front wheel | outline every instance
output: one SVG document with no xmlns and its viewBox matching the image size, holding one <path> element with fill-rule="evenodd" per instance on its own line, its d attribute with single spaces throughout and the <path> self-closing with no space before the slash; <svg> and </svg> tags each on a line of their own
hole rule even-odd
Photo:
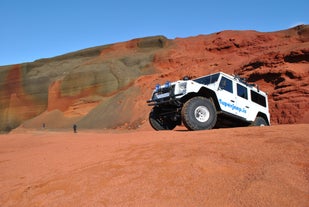
<svg viewBox="0 0 309 207">
<path fill-rule="evenodd" d="M 186 102 L 183 107 L 181 113 L 182 119 L 185 126 L 190 130 L 201 130 L 212 129 L 214 126 L 217 120 L 217 116 L 215 107 L 213 103 L 208 99 L 207 98 L 198 96 L 191 99 Z"/>
<path fill-rule="evenodd" d="M 150 113 L 149 116 L 149 122 L 153 129 L 157 130 L 173 130 L 176 126 L 177 125 L 176 121 L 174 121 L 168 118 L 169 117 L 165 117 L 161 115 L 160 114 L 160 108 L 156 107 L 154 107 Z"/>
</svg>

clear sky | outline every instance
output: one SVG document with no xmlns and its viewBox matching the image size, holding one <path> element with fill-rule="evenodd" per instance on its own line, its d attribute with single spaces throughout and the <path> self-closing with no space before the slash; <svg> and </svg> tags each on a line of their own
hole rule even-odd
<svg viewBox="0 0 309 207">
<path fill-rule="evenodd" d="M 51 57 L 90 47 L 125 41 L 136 38 L 157 35 L 163 35 L 171 39 L 178 37 L 186 37 L 212 33 L 224 30 L 255 30 L 263 32 L 275 31 L 289 28 L 301 24 L 309 24 L 309 0 L 303 0 L 223 0 L 95 0 L 0 0 L 0 65 L 5 65 L 33 61 L 37 59 Z"/>
</svg>

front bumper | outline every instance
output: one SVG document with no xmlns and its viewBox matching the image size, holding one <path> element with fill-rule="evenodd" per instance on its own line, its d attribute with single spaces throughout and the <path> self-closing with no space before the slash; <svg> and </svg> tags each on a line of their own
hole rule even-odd
<svg viewBox="0 0 309 207">
<path fill-rule="evenodd" d="M 147 102 L 149 106 L 168 105 L 172 105 L 179 106 L 181 105 L 180 98 L 186 93 L 186 89 L 187 83 L 184 81 L 180 81 L 170 84 L 168 81 L 166 84 L 162 85 L 157 85 L 155 90 L 153 91 L 152 98 L 149 100 Z"/>
<path fill-rule="evenodd" d="M 182 92 L 181 94 L 177 94 L 172 96 L 169 95 L 169 96 L 163 98 L 153 99 L 147 100 L 148 106 L 156 106 L 166 104 L 174 105 L 178 106 L 182 104 L 181 103 L 177 97 L 181 96 L 182 94 L 183 96 Z"/>
</svg>

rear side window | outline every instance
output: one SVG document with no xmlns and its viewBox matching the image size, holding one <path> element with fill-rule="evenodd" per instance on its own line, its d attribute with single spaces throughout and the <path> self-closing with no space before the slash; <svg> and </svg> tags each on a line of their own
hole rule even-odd
<svg viewBox="0 0 309 207">
<path fill-rule="evenodd" d="M 232 81 L 224 77 L 221 78 L 223 79 L 221 79 L 219 87 L 224 90 L 229 91 L 227 92 L 233 93 L 233 88 Z"/>
<path fill-rule="evenodd" d="M 240 98 L 241 97 L 245 99 L 248 99 L 248 95 L 247 88 L 239 84 L 237 84 L 237 94 Z"/>
<path fill-rule="evenodd" d="M 263 96 L 254 91 L 251 90 L 251 100 L 256 103 L 262 106 L 266 107 L 266 98 Z"/>
</svg>

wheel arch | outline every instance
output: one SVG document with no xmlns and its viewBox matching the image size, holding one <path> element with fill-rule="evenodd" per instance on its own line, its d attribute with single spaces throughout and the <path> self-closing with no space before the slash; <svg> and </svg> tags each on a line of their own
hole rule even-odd
<svg viewBox="0 0 309 207">
<path fill-rule="evenodd" d="M 266 114 L 261 112 L 258 112 L 256 116 L 257 117 L 261 117 L 266 121 L 269 126 L 270 124 L 268 118 Z"/>
<path fill-rule="evenodd" d="M 215 106 L 217 111 L 221 110 L 217 97 L 214 91 L 211 90 L 207 88 L 203 87 L 201 87 L 199 91 L 197 93 L 195 92 L 188 93 L 187 95 L 181 98 L 181 102 L 184 103 L 190 99 L 194 97 L 199 96 L 205 97 L 209 99 L 211 99 Z"/>
</svg>

